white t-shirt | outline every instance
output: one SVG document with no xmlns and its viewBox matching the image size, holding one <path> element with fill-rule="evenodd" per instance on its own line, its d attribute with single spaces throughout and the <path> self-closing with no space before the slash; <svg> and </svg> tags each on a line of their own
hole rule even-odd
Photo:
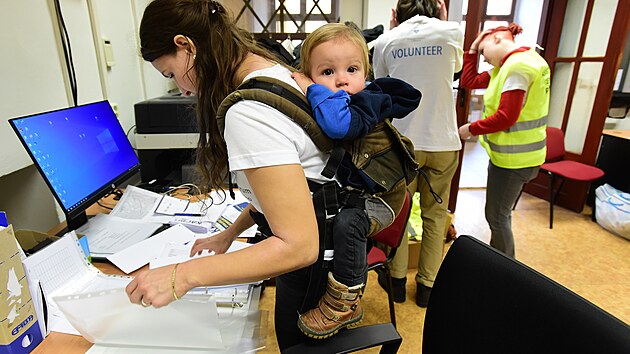
<svg viewBox="0 0 630 354">
<path fill-rule="evenodd" d="M 239 189 L 258 211 L 264 212 L 257 201 L 245 176 L 243 170 L 262 167 L 291 164 L 299 164 L 303 167 L 306 177 L 313 180 L 324 182 L 329 180 L 325 178 L 321 174 L 329 155 L 320 151 L 301 127 L 274 108 L 259 102 L 245 100 L 234 104 L 226 114 L 224 135 L 227 145 L 229 166 L 231 171 L 235 173 Z M 291 72 L 280 64 L 269 68 L 256 71 L 246 76 L 245 80 L 258 76 L 265 76 L 275 78 L 288 83 L 301 92 L 300 88 L 291 77 Z"/>
<path fill-rule="evenodd" d="M 461 143 L 458 133 L 453 93 L 453 75 L 462 69 L 463 53 L 463 33 L 458 23 L 420 16 L 414 16 L 388 32 L 378 37 L 374 46 L 373 65 L 376 78 L 388 76 L 404 80 L 420 91 L 422 95 L 419 107 L 407 117 L 393 120 L 394 125 L 405 135 L 411 139 L 416 150 L 429 151 L 456 151 L 461 149 Z"/>
</svg>

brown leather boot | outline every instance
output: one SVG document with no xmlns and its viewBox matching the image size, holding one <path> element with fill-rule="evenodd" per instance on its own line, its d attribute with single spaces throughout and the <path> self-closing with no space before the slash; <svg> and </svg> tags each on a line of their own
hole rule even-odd
<svg viewBox="0 0 630 354">
<path fill-rule="evenodd" d="M 336 281 L 331 273 L 329 273 L 326 291 L 320 300 L 318 306 L 300 315 L 298 321 L 298 325 L 302 332 L 311 338 L 320 339 L 326 338 L 336 334 L 341 328 L 347 328 L 359 323 L 362 319 L 363 315 L 363 310 L 359 303 L 362 295 L 363 284 L 351 287 L 349 287 Z"/>
</svg>

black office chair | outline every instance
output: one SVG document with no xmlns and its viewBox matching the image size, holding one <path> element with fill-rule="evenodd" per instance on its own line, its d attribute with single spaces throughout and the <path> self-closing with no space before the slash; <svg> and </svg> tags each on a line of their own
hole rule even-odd
<svg viewBox="0 0 630 354">
<path fill-rule="evenodd" d="M 630 353 L 630 326 L 624 323 L 570 290 L 516 260 L 508 257 L 470 236 L 460 236 L 450 248 L 438 272 L 428 304 L 423 331 L 423 354 L 442 353 Z"/>
<path fill-rule="evenodd" d="M 384 324 L 374 324 L 342 331 L 330 338 L 318 340 L 314 340 L 293 346 L 283 351 L 283 354 L 333 354 L 350 353 L 369 348 L 381 346 L 380 354 L 396 354 L 403 340 L 392 323 L 386 323 Z"/>
</svg>

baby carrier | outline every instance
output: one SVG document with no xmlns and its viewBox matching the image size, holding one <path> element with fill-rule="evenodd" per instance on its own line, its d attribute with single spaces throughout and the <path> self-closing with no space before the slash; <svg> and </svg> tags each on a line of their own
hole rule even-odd
<svg viewBox="0 0 630 354">
<path fill-rule="evenodd" d="M 348 142 L 335 141 L 327 137 L 322 131 L 314 118 L 309 104 L 305 96 L 289 84 L 277 79 L 265 77 L 255 77 L 245 82 L 224 99 L 217 111 L 217 120 L 220 132 L 224 130 L 226 113 L 232 105 L 242 100 L 254 100 L 269 105 L 289 117 L 307 133 L 319 150 L 330 154 L 329 159 L 321 174 L 328 178 L 333 178 L 337 173 L 342 161 L 347 153 L 361 177 L 366 181 L 367 189 L 359 193 L 339 185 L 335 180 L 324 184 L 308 180 L 309 187 L 313 195 L 313 201 L 319 230 L 320 242 L 318 262 L 311 266 L 309 286 L 303 309 L 308 309 L 321 297 L 332 262 L 326 256 L 326 250 L 331 250 L 334 241 L 332 235 L 332 220 L 342 207 L 352 205 L 366 210 L 370 219 L 369 237 L 391 224 L 403 206 L 407 186 L 414 180 L 419 171 L 419 166 L 414 157 L 414 147 L 410 140 L 398 132 L 389 119 L 377 124 L 375 128 L 367 135 Z M 262 234 L 272 235 L 271 229 L 261 213 L 251 213 Z M 370 212 L 374 198 L 379 199 L 391 208 L 388 216 L 381 212 L 375 215 Z"/>
</svg>

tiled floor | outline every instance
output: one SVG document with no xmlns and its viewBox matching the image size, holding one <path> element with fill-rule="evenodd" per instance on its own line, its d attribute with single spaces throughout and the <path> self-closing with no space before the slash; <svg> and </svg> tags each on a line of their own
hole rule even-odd
<svg viewBox="0 0 630 354">
<path fill-rule="evenodd" d="M 568 288 L 625 322 L 630 324 L 630 241 L 614 235 L 590 220 L 590 210 L 588 206 L 581 215 L 558 206 L 554 210 L 554 230 L 548 229 L 548 202 L 524 193 L 513 215 L 513 229 L 515 236 L 517 259 Z M 458 234 L 469 234 L 487 243 L 490 238 L 490 232 L 483 215 L 483 206 L 485 202 L 485 173 L 487 166 L 485 151 L 477 144 L 467 143 L 466 152 L 479 158 L 464 159 L 462 179 L 454 222 Z M 410 270 L 407 275 L 407 302 L 395 305 L 399 332 L 404 339 L 399 353 L 421 353 L 422 332 L 425 310 L 415 306 L 415 270 Z M 379 287 L 374 272 L 370 272 L 363 302 L 365 313 L 363 324 L 385 323 L 389 321 L 389 316 L 386 293 Z M 278 353 L 273 328 L 274 287 L 267 287 L 261 300 L 261 308 L 270 312 L 266 353 Z M 454 340 L 461 329 L 454 322 L 452 335 Z M 363 352 L 375 353 L 379 350 L 367 350 Z"/>
<path fill-rule="evenodd" d="M 464 155 L 462 162 L 462 166 L 460 178 L 460 188 L 486 188 L 487 170 L 489 158 L 484 148 L 476 141 L 469 140 L 465 142 Z"/>
</svg>

